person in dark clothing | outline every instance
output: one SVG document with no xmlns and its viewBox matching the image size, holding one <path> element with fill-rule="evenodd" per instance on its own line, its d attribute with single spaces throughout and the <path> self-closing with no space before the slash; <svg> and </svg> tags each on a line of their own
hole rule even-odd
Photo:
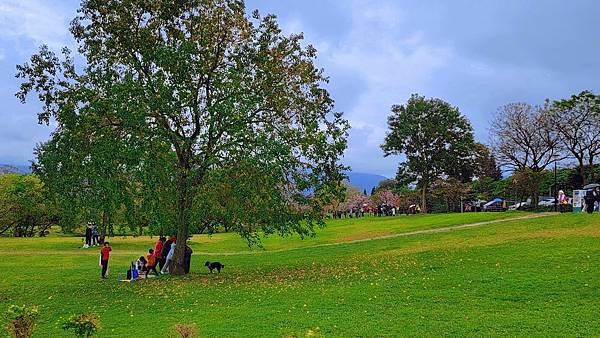
<svg viewBox="0 0 600 338">
<path fill-rule="evenodd" d="M 191 262 L 191 258 L 193 251 L 190 247 L 186 245 L 185 247 L 184 258 L 184 268 L 185 274 L 188 274 L 190 270 Z"/>
<path fill-rule="evenodd" d="M 101 262 L 101 277 L 105 279 L 108 276 L 106 276 L 108 269 L 108 265 L 109 261 L 110 253 L 112 250 L 108 242 L 104 242 L 104 245 L 101 250 L 101 254 L 100 258 Z"/>
<path fill-rule="evenodd" d="M 586 210 L 588 214 L 592 214 L 594 210 L 594 205 L 597 197 L 595 191 L 590 189 L 591 190 L 587 190 L 585 195 L 584 198 L 586 206 Z"/>
<path fill-rule="evenodd" d="M 85 231 L 85 243 L 84 248 L 88 248 L 88 247 L 92 246 L 92 230 L 91 225 L 89 222 L 88 224 Z"/>
<path fill-rule="evenodd" d="M 172 240 L 170 239 L 165 241 L 161 253 L 161 259 L 163 259 L 162 265 L 164 265 L 166 260 L 166 258 L 171 248 Z"/>
</svg>

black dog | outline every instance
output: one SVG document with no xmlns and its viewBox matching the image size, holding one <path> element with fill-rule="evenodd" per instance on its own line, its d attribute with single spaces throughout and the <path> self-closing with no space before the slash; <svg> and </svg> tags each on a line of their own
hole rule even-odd
<svg viewBox="0 0 600 338">
<path fill-rule="evenodd" d="M 205 264 L 205 265 L 210 271 L 211 274 L 215 268 L 220 274 L 221 269 L 225 268 L 224 267 L 224 265 L 219 262 L 212 262 L 207 261 Z"/>
</svg>

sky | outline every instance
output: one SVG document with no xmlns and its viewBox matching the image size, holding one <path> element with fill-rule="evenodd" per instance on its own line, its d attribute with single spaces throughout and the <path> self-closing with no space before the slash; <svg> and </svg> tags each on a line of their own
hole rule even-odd
<svg viewBox="0 0 600 338">
<path fill-rule="evenodd" d="M 557 1 L 553 0 L 467 0 L 247 0 L 247 10 L 259 9 L 262 14 L 276 14 L 285 34 L 304 32 L 306 42 L 318 50 L 317 65 L 323 68 L 331 80 L 327 87 L 336 102 L 336 110 L 344 112 L 351 125 L 348 149 L 342 161 L 355 171 L 373 173 L 393 177 L 400 158 L 394 157 L 384 158 L 380 146 L 385 136 L 388 117 L 392 104 L 404 104 L 413 93 L 440 98 L 459 108 L 472 121 L 477 141 L 488 142 L 488 124 L 500 106 L 513 102 L 543 103 L 545 99 L 561 99 L 586 89 L 600 94 L 600 21 L 596 18 L 600 10 L 600 1 L 592 0 Z M 27 105 L 22 105 L 14 95 L 20 83 L 14 76 L 16 64 L 24 63 L 42 42 L 57 50 L 62 46 L 75 47 L 67 27 L 79 4 L 78 0 L 0 0 L 0 163 L 27 164 L 33 157 L 33 146 L 48 139 L 53 127 L 37 124 L 37 112 L 40 107 L 33 96 Z"/>
</svg>

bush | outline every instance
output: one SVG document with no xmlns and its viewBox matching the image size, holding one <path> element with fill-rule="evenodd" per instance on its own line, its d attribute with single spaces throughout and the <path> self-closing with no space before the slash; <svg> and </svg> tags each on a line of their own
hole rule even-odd
<svg viewBox="0 0 600 338">
<path fill-rule="evenodd" d="M 64 330 L 73 330 L 77 338 L 85 338 L 92 337 L 100 328 L 100 323 L 99 318 L 96 314 L 92 313 L 87 313 L 89 314 L 74 315 L 70 317 L 64 322 L 62 326 Z"/>
<path fill-rule="evenodd" d="M 198 337 L 197 329 L 196 325 L 177 324 L 173 326 L 173 330 L 182 338 L 194 338 Z"/>
<path fill-rule="evenodd" d="M 25 306 L 11 305 L 7 310 L 4 317 L 8 322 L 6 329 L 12 337 L 19 338 L 28 338 L 32 336 L 38 314 L 38 310 L 37 306 L 31 306 L 29 307 Z"/>
</svg>

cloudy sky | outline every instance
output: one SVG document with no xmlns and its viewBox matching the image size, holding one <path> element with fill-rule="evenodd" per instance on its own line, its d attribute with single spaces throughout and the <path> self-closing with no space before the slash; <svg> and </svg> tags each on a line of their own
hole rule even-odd
<svg viewBox="0 0 600 338">
<path fill-rule="evenodd" d="M 337 110 L 344 111 L 352 126 L 348 149 L 343 161 L 357 171 L 394 176 L 398 158 L 383 159 L 379 146 L 385 136 L 386 119 L 392 104 L 404 103 L 412 93 L 441 98 L 457 106 L 472 121 L 478 141 L 488 141 L 488 124 L 498 107 L 509 102 L 522 101 L 537 104 L 548 98 L 553 99 L 566 97 L 585 89 L 600 93 L 600 20 L 596 17 L 600 11 L 600 0 L 574 0 L 568 1 L 538 0 L 454 1 L 440 0 L 247 0 L 249 10 L 257 8 L 263 13 L 275 13 L 286 32 L 304 32 L 306 40 L 319 50 L 318 63 L 330 77 L 329 89 L 336 101 Z M 42 42 L 57 50 L 62 45 L 72 46 L 67 27 L 78 6 L 78 0 L 0 0 L 0 163 L 28 164 L 35 144 L 48 138 L 52 128 L 38 125 L 36 114 L 39 105 L 34 102 L 22 106 L 14 96 L 19 84 L 14 77 L 15 65 L 24 62 Z"/>
</svg>

